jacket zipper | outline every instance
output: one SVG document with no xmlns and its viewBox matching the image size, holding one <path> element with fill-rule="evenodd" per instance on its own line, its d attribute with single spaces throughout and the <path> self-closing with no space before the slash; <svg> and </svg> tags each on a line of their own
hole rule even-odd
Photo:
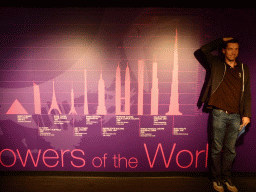
<svg viewBox="0 0 256 192">
<path fill-rule="evenodd" d="M 226 71 L 226 66 L 224 62 L 224 66 L 225 68 L 224 73 L 222 79 L 217 87 L 213 92 L 211 95 L 212 96 L 216 91 L 219 87 L 224 78 Z"/>
<path fill-rule="evenodd" d="M 244 67 L 242 62 L 242 74 L 243 78 L 242 83 L 243 84 L 242 87 L 241 100 L 242 103 L 242 99 L 244 94 L 244 77 L 245 79 L 244 74 Z"/>
</svg>

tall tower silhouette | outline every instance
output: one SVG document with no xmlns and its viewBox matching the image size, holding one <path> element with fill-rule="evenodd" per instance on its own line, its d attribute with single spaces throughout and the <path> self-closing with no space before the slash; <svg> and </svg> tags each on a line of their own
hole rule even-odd
<svg viewBox="0 0 256 192">
<path fill-rule="evenodd" d="M 106 115 L 107 113 L 106 107 L 105 104 L 105 85 L 104 81 L 102 77 L 102 73 L 101 71 L 100 78 L 98 84 L 98 99 L 97 114 L 100 115 Z"/>
<path fill-rule="evenodd" d="M 151 115 L 158 115 L 158 111 L 159 97 L 158 79 L 157 74 L 157 63 L 155 62 L 153 63 L 152 76 L 152 81 L 151 98 Z"/>
<path fill-rule="evenodd" d="M 116 70 L 116 102 L 115 100 L 116 106 L 116 115 L 130 115 L 130 74 L 128 64 L 127 64 L 125 76 L 125 97 L 121 97 L 121 74 L 119 64 Z M 122 100 L 125 100 L 125 110 L 123 111 L 121 111 L 121 106 Z"/>
<path fill-rule="evenodd" d="M 52 102 L 50 108 L 48 112 L 48 114 L 51 114 L 51 111 L 54 109 L 58 111 L 60 115 L 61 113 L 61 112 L 57 103 L 55 92 L 54 79 L 53 82 L 53 91 Z"/>
<path fill-rule="evenodd" d="M 71 95 L 71 108 L 69 114 L 77 114 L 77 113 L 74 106 L 74 94 L 73 87 L 73 83 L 72 81 Z"/>
<path fill-rule="evenodd" d="M 41 114 L 41 104 L 40 93 L 39 86 L 33 82 L 34 96 L 34 104 L 35 114 Z"/>
<path fill-rule="evenodd" d="M 138 63 L 138 115 L 143 115 L 143 97 L 144 81 L 144 60 L 139 60 Z"/>
<path fill-rule="evenodd" d="M 116 115 L 120 115 L 121 113 L 121 76 L 119 64 L 118 65 L 116 71 L 116 75 L 115 90 L 116 91 L 115 94 L 115 101 Z"/>
<path fill-rule="evenodd" d="M 131 84 L 130 75 L 130 71 L 128 66 L 128 62 L 127 64 L 125 78 L 125 115 L 130 115 L 130 97 L 131 99 L 130 89 L 131 85 L 129 84 Z"/>
<path fill-rule="evenodd" d="M 179 101 L 178 84 L 178 33 L 176 28 L 175 44 L 174 47 L 174 63 L 172 79 L 171 92 L 170 100 L 169 111 L 165 114 L 168 115 L 182 115 L 182 114 L 179 110 Z"/>
<path fill-rule="evenodd" d="M 87 89 L 87 71 L 85 68 L 84 73 L 84 115 L 88 115 L 89 113 L 88 108 L 88 104 Z"/>
</svg>

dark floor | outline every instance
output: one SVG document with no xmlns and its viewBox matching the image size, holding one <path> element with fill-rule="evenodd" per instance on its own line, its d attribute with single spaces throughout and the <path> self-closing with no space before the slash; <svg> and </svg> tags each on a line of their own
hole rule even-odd
<svg viewBox="0 0 256 192">
<path fill-rule="evenodd" d="M 10 192 L 17 191 L 22 192 L 20 191 L 43 192 L 58 191 L 62 192 L 85 191 L 91 192 L 96 191 L 98 192 L 103 191 L 127 191 L 132 192 L 141 191 L 145 192 L 156 191 L 188 192 L 195 191 L 214 191 L 212 188 L 212 184 L 208 178 L 209 177 L 199 176 L 192 177 L 188 176 L 169 176 L 159 177 L 161 176 L 154 177 L 150 176 L 150 177 L 117 177 L 89 176 L 61 176 L 29 175 L 19 175 L 17 176 L 1 176 L 0 183 L 0 190 Z M 239 191 L 250 192 L 256 192 L 256 179 L 253 175 L 252 177 L 235 177 L 234 180 Z"/>
</svg>

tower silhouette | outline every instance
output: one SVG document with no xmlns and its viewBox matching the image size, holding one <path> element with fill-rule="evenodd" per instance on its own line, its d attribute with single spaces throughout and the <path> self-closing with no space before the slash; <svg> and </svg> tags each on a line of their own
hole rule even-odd
<svg viewBox="0 0 256 192">
<path fill-rule="evenodd" d="M 61 113 L 61 112 L 57 103 L 55 92 L 54 79 L 53 82 L 53 91 L 52 102 L 50 108 L 48 112 L 48 114 L 51 114 L 51 111 L 54 109 L 58 111 L 60 115 Z"/>
<path fill-rule="evenodd" d="M 102 73 L 101 71 L 100 78 L 98 84 L 98 99 L 97 114 L 100 115 L 106 115 L 107 113 L 106 107 L 105 104 L 105 85 L 104 81 L 102 77 Z"/>
<path fill-rule="evenodd" d="M 34 104 L 35 114 L 41 114 L 41 104 L 40 93 L 39 86 L 33 82 L 34 96 Z"/>
<path fill-rule="evenodd" d="M 128 62 L 127 64 L 125 78 L 125 115 L 130 115 L 130 96 L 131 98 L 130 89 L 131 85 L 129 84 L 131 84 L 130 75 L 130 71 L 128 66 Z"/>
<path fill-rule="evenodd" d="M 116 115 L 130 115 L 130 74 L 128 64 L 127 64 L 125 76 L 125 97 L 121 97 L 121 74 L 119 64 L 116 70 L 116 102 L 115 100 L 116 106 Z M 121 111 L 121 106 L 122 100 L 125 100 L 125 110 L 123 111 Z"/>
<path fill-rule="evenodd" d="M 143 97 L 144 81 L 144 60 L 139 60 L 138 63 L 138 115 L 143 115 Z"/>
<path fill-rule="evenodd" d="M 74 106 L 74 94 L 73 87 L 73 83 L 72 81 L 71 95 L 71 108 L 69 114 L 77 114 L 77 113 Z"/>
<path fill-rule="evenodd" d="M 151 115 L 158 115 L 158 111 L 159 97 L 158 79 L 157 74 L 157 63 L 155 62 L 153 62 L 152 75 L 152 80 L 151 97 Z"/>
<path fill-rule="evenodd" d="M 116 75 L 115 90 L 115 101 L 116 115 L 120 115 L 121 113 L 121 76 L 119 64 L 118 65 L 116 71 Z"/>
<path fill-rule="evenodd" d="M 182 114 L 179 110 L 179 101 L 178 84 L 178 33 L 176 28 L 175 44 L 174 47 L 174 63 L 172 79 L 171 92 L 170 100 L 169 111 L 165 114 L 168 115 L 182 115 Z"/>
<path fill-rule="evenodd" d="M 88 115 L 89 113 L 88 109 L 88 105 L 87 90 L 87 71 L 85 68 L 84 73 L 84 115 Z"/>
</svg>

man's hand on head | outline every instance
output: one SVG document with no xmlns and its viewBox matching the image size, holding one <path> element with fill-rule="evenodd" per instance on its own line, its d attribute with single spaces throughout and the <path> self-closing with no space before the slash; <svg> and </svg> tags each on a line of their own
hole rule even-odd
<svg viewBox="0 0 256 192">
<path fill-rule="evenodd" d="M 234 39 L 233 37 L 227 37 L 223 38 L 223 41 L 228 41 Z"/>
</svg>

